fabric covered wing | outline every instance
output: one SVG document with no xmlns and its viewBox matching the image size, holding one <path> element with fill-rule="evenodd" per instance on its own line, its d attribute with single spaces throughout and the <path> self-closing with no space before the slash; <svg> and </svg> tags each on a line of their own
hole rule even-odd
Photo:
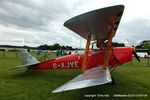
<svg viewBox="0 0 150 100">
<path fill-rule="evenodd" d="M 120 20 L 124 10 L 124 6 L 122 5 L 116 5 L 118 6 L 113 6 L 101 9 L 96 10 L 82 14 L 71 19 L 65 22 L 64 25 L 65 26 L 79 35 L 84 38 L 87 39 L 89 33 L 91 33 L 91 40 L 104 40 L 108 39 L 110 32 L 112 28 L 112 25 L 115 32 L 116 32 L 117 29 L 120 22 Z"/>
<path fill-rule="evenodd" d="M 65 91 L 70 90 L 83 88 L 93 86 L 99 85 L 111 82 L 112 81 L 111 78 L 108 66 L 105 71 L 102 67 L 103 66 L 99 66 L 88 70 L 86 70 L 84 74 L 81 74 L 76 77 L 67 83 L 53 91 L 52 91 L 53 93 Z"/>
</svg>

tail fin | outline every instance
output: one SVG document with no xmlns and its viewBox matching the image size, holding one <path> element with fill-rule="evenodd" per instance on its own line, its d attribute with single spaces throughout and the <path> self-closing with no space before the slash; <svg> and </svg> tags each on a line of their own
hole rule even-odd
<svg viewBox="0 0 150 100">
<path fill-rule="evenodd" d="M 22 49 L 20 50 L 21 56 L 21 60 L 23 65 L 27 65 L 30 64 L 30 65 L 39 63 L 39 61 L 28 53 L 28 51 L 24 49 Z"/>
<path fill-rule="evenodd" d="M 20 50 L 21 56 L 21 60 L 23 65 L 19 66 L 16 67 L 11 69 L 11 70 L 20 68 L 25 67 L 26 67 L 40 63 L 37 59 L 29 54 L 27 50 L 23 49 Z"/>
</svg>

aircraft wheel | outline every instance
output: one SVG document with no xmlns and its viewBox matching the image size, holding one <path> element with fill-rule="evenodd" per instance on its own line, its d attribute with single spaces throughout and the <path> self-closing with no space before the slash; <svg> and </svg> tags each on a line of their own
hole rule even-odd
<svg viewBox="0 0 150 100">
<path fill-rule="evenodd" d="M 26 73 L 30 72 L 28 71 L 30 70 L 26 70 Z"/>
<path fill-rule="evenodd" d="M 112 77 L 112 82 L 108 83 L 108 85 L 114 85 L 115 84 L 115 80 L 112 76 L 111 79 Z"/>
<path fill-rule="evenodd" d="M 112 78 L 112 82 L 109 84 L 114 85 L 115 85 L 115 81 L 114 77 L 110 77 Z"/>
</svg>

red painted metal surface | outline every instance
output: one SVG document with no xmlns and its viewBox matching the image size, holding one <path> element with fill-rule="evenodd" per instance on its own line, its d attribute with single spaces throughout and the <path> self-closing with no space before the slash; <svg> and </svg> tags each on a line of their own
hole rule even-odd
<svg viewBox="0 0 150 100">
<path fill-rule="evenodd" d="M 39 63 L 40 64 L 34 65 L 29 67 L 29 69 L 34 70 L 52 70 L 59 69 L 57 70 L 64 69 L 81 69 L 82 64 L 83 60 L 83 55 L 80 55 L 77 53 L 74 54 L 65 56 L 54 59 Z M 132 47 L 128 47 L 116 48 L 113 47 L 111 50 L 108 63 L 108 66 L 112 66 L 120 64 L 120 63 L 124 63 L 132 60 L 132 49 L 133 49 Z M 95 53 L 90 50 L 88 55 L 87 66 L 86 68 L 88 69 L 90 68 L 97 67 L 99 65 L 103 65 L 104 60 L 104 56 L 106 49 L 102 50 L 99 50 L 99 51 Z"/>
</svg>

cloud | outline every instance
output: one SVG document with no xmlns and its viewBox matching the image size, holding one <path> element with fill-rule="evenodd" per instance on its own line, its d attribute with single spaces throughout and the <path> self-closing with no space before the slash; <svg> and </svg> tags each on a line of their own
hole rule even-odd
<svg viewBox="0 0 150 100">
<path fill-rule="evenodd" d="M 20 1 L 14 0 L 3 0 L 0 4 L 0 23 L 6 26 L 15 26 L 21 28 L 26 28 L 33 29 L 31 28 L 37 29 L 41 28 L 41 29 L 48 24 L 54 21 L 61 21 L 63 17 L 70 13 L 69 12 L 63 3 L 60 3 L 62 2 L 57 0 L 53 1 L 49 1 L 37 0 L 39 1 L 30 0 L 30 2 L 26 2 L 25 0 L 18 0 Z"/>
<path fill-rule="evenodd" d="M 130 44 L 135 45 L 136 45 L 140 42 L 144 40 L 149 40 L 150 34 L 149 34 L 150 32 L 149 27 L 150 23 L 150 19 L 143 18 L 137 17 L 138 18 L 133 18 L 135 19 L 128 21 L 130 22 L 122 22 L 119 27 L 118 30 L 114 39 L 115 41 L 125 43 L 126 45 L 130 45 L 129 44 L 128 42 L 127 44 L 127 39 L 130 43 Z"/>
<path fill-rule="evenodd" d="M 10 44 L 12 44 L 9 37 L 13 37 L 14 36 L 23 40 L 24 40 L 24 46 L 25 45 L 31 45 L 31 43 L 36 46 L 42 44 L 46 44 L 50 43 L 51 44 L 58 43 L 66 45 L 70 44 L 74 41 L 70 41 L 72 40 L 72 37 L 70 37 L 70 34 L 67 34 L 63 31 L 66 30 L 63 26 L 63 24 L 66 19 L 65 17 L 69 15 L 71 13 L 70 12 L 67 6 L 62 2 L 58 0 L 53 1 L 49 0 L 50 1 L 37 0 L 39 1 L 34 0 L 30 0 L 30 2 L 26 2 L 25 0 L 20 0 L 18 1 L 14 0 L 8 1 L 10 0 L 3 0 L 0 5 L 0 19 L 1 29 L 5 30 L 6 31 L 1 31 L 1 34 L 4 36 L 6 33 L 8 36 L 6 40 L 5 38 L 5 43 Z M 20 43 L 21 46 L 23 43 Z M 3 39 L 0 41 L 4 41 Z"/>
<path fill-rule="evenodd" d="M 37 46 L 41 45 L 42 44 L 46 44 L 51 45 L 55 43 L 58 43 L 62 45 L 67 45 L 75 47 L 85 47 L 85 43 L 86 43 L 85 39 L 82 38 L 73 32 L 63 26 L 63 23 L 67 20 L 79 14 L 85 13 L 85 12 L 109 6 L 120 4 L 124 4 L 125 6 L 125 10 L 122 19 L 115 37 L 113 40 L 119 42 L 123 42 L 127 44 L 126 39 L 128 39 L 131 43 L 132 44 L 136 45 L 138 43 L 143 40 L 148 39 L 149 36 L 150 14 L 148 10 L 149 8 L 149 2 L 145 0 L 146 1 L 116 0 L 111 0 L 107 1 L 103 0 L 28 0 L 30 1 L 22 0 L 1 0 L 0 7 L 0 38 L 0 44 L 20 45 Z"/>
</svg>

